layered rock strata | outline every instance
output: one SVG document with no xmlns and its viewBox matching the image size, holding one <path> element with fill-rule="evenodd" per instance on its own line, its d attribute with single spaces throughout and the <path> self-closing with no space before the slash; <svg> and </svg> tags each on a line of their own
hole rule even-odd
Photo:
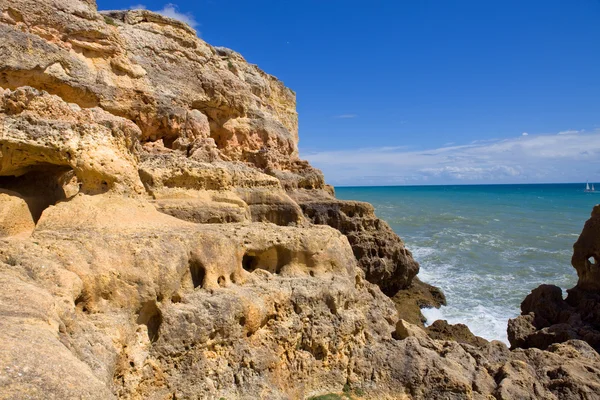
<svg viewBox="0 0 600 400">
<path fill-rule="evenodd" d="M 501 342 L 471 341 L 464 331 L 438 323 L 427 332 L 403 318 L 419 323 L 418 306 L 444 302 L 441 293 L 415 279 L 419 267 L 398 237 L 374 213 L 369 204 L 336 200 L 319 171 L 298 158 L 295 93 L 230 50 L 206 45 L 186 24 L 146 11 L 98 12 L 93 0 L 0 0 L 0 283 L 0 399 L 81 399 L 298 399 L 345 390 L 360 398 L 442 399 L 589 398 L 600 391 L 599 356 L 585 341 L 572 340 L 543 349 L 508 350 Z M 406 314 L 398 313 L 407 298 L 412 302 Z"/>
</svg>

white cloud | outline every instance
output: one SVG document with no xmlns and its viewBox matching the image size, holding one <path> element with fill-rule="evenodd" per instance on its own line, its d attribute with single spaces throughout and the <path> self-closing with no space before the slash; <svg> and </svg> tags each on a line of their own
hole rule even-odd
<svg viewBox="0 0 600 400">
<path fill-rule="evenodd" d="M 526 132 L 523 132 L 522 135 L 523 136 L 527 136 L 530 135 Z"/>
<path fill-rule="evenodd" d="M 167 3 L 161 10 L 155 11 L 167 17 L 173 18 L 186 23 L 194 29 L 198 24 L 194 17 L 191 13 L 182 13 L 178 11 L 178 6 L 171 3 Z"/>
<path fill-rule="evenodd" d="M 571 135 L 580 133 L 580 131 L 578 130 L 564 130 L 566 131 L 561 131 L 557 133 L 560 135 Z"/>
<path fill-rule="evenodd" d="M 335 185 L 416 184 L 475 183 L 577 182 L 600 177 L 600 132 L 566 135 L 549 134 L 539 135 L 528 135 L 504 140 L 480 141 L 464 145 L 455 145 L 423 150 L 415 150 L 394 147 L 315 152 L 303 156 L 314 165 L 323 170 L 328 181 Z"/>
<path fill-rule="evenodd" d="M 171 3 L 166 3 L 161 10 L 150 10 L 155 12 L 164 16 L 178 20 L 187 24 L 193 28 L 195 28 L 199 25 L 192 13 L 183 13 L 179 11 L 179 7 L 175 4 Z M 147 9 L 146 5 L 142 4 L 137 4 L 129 7 L 130 10 L 137 9 Z"/>
<path fill-rule="evenodd" d="M 358 116 L 355 114 L 340 114 L 342 115 L 337 115 L 332 118 L 339 119 L 350 119 L 355 118 Z"/>
</svg>

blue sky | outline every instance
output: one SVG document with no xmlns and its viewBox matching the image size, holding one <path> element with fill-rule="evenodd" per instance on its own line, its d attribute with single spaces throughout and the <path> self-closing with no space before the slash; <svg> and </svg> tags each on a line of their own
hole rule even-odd
<svg viewBox="0 0 600 400">
<path fill-rule="evenodd" d="M 192 23 L 201 38 L 214 45 L 229 47 L 241 53 L 248 60 L 281 79 L 297 93 L 301 156 L 323 170 L 329 183 L 341 185 L 556 182 L 600 181 L 600 0 L 526 0 L 417 0 L 409 1 L 307 0 L 295 1 L 273 0 L 201 0 L 176 2 L 144 1 L 140 5 Z M 98 0 L 99 9 L 120 9 L 138 6 L 140 1 Z"/>
</svg>

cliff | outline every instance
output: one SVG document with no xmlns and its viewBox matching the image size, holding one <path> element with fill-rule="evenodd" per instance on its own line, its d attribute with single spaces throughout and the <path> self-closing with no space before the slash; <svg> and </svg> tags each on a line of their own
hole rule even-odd
<svg viewBox="0 0 600 400">
<path fill-rule="evenodd" d="M 501 343 L 478 340 L 458 328 L 438 324 L 426 331 L 408 321 L 419 323 L 419 306 L 444 303 L 443 294 L 415 278 L 419 267 L 400 239 L 367 203 L 337 200 L 320 172 L 298 157 L 298 129 L 294 92 L 232 51 L 207 45 L 186 24 L 146 11 L 98 12 L 93 0 L 0 0 L 0 231 L 0 398 L 169 399 L 299 399 L 330 392 L 375 399 L 388 398 L 579 398 L 600 392 L 597 352 L 585 341 L 570 340 L 541 349 L 509 349 Z M 466 340 L 446 340 L 456 333 Z"/>
</svg>

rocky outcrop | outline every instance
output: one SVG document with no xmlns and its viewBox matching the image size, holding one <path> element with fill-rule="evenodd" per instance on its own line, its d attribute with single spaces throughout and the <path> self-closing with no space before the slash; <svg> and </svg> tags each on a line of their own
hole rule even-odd
<svg viewBox="0 0 600 400">
<path fill-rule="evenodd" d="M 546 348 L 509 351 L 501 342 L 478 342 L 460 329 L 437 322 L 427 331 L 399 317 L 420 323 L 418 307 L 443 303 L 442 293 L 414 278 L 419 267 L 398 236 L 365 203 L 336 200 L 319 171 L 297 157 L 297 123 L 294 92 L 232 51 L 207 45 L 186 24 L 146 11 L 97 12 L 94 1 L 0 0 L 0 257 L 0 399 L 43 399 L 195 399 L 300 399 L 346 389 L 363 398 L 449 399 L 588 398 L 599 391 L 598 354 L 584 341 L 572 340 Z"/>
<path fill-rule="evenodd" d="M 343 233 L 347 236 L 355 255 L 366 275 L 366 279 L 373 283 L 378 284 L 383 291 L 391 297 L 401 289 L 405 289 L 409 286 L 419 270 L 418 263 L 414 260 L 410 251 L 406 249 L 403 242 L 392 230 L 386 222 L 376 218 L 373 206 L 363 202 L 338 200 L 325 191 L 306 191 L 298 190 L 293 192 L 292 196 L 301 207 L 305 215 L 312 223 L 331 226 Z"/>
<path fill-rule="evenodd" d="M 569 289 L 567 298 L 563 300 L 562 288 L 551 285 L 543 285 L 533 290 L 526 298 L 521 305 L 522 315 L 513 320 L 509 321 L 508 334 L 512 347 L 529 348 L 534 347 L 544 349 L 555 343 L 561 343 L 573 339 L 583 340 L 590 344 L 596 351 L 600 351 L 600 275 L 598 264 L 600 257 L 600 205 L 596 205 L 593 210 L 590 219 L 585 223 L 582 233 L 573 247 L 572 266 L 576 269 L 579 279 L 576 287 Z"/>
<path fill-rule="evenodd" d="M 438 288 L 428 284 L 415 277 L 409 286 L 403 290 L 398 291 L 392 298 L 398 312 L 399 318 L 407 321 L 413 324 L 422 325 L 426 322 L 426 319 L 420 310 L 424 308 L 438 308 L 446 304 L 446 298 L 442 291 Z"/>
</svg>

